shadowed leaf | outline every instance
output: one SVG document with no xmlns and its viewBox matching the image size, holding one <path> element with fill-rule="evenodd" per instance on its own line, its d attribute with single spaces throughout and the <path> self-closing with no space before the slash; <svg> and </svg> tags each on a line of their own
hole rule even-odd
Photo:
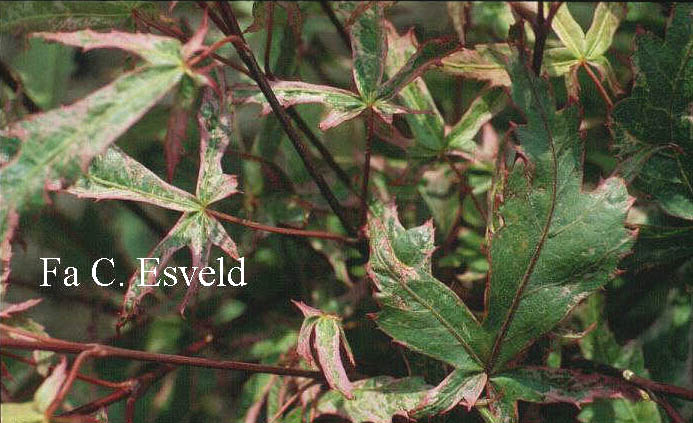
<svg viewBox="0 0 693 423">
<path fill-rule="evenodd" d="M 693 221 L 693 122 L 691 105 L 693 101 L 693 24 L 691 19 L 692 7 L 687 4 L 679 4 L 674 8 L 673 17 L 664 41 L 651 34 L 644 34 L 636 37 L 636 48 L 633 58 L 636 69 L 636 80 L 630 97 L 616 104 L 611 116 L 611 127 L 619 153 L 625 160 L 620 170 L 628 180 L 632 180 L 634 188 L 652 196 L 667 213 Z"/>
</svg>

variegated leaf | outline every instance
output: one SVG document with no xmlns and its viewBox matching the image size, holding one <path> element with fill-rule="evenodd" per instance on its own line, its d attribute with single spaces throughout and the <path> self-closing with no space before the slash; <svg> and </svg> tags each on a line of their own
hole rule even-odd
<svg viewBox="0 0 693 423">
<path fill-rule="evenodd" d="M 305 318 L 304 322 L 299 333 L 297 351 L 311 367 L 318 363 L 330 387 L 339 391 L 348 399 L 353 399 L 353 384 L 349 380 L 341 358 L 343 350 L 351 365 L 355 365 L 354 358 L 345 336 L 339 317 L 324 313 L 317 309 L 308 306 L 301 302 L 292 301 L 301 310 Z"/>
</svg>

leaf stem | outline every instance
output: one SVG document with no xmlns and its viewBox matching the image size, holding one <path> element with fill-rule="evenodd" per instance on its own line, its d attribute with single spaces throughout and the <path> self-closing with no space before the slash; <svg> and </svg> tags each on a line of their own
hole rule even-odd
<svg viewBox="0 0 693 423">
<path fill-rule="evenodd" d="M 372 143 L 374 132 L 374 123 L 375 115 L 372 109 L 368 112 L 366 121 L 367 129 L 367 133 L 365 149 L 364 162 L 363 177 L 361 191 L 361 207 L 360 222 L 359 224 L 361 227 L 365 225 L 367 221 L 368 203 L 368 189 L 370 176 Z"/>
<path fill-rule="evenodd" d="M 355 239 L 342 236 L 338 234 L 328 232 L 304 230 L 291 228 L 274 227 L 230 215 L 225 213 L 210 209 L 207 209 L 206 212 L 211 215 L 219 219 L 244 226 L 250 228 L 258 230 L 292 236 L 308 237 L 334 240 L 350 244 L 357 243 Z"/>
<path fill-rule="evenodd" d="M 601 96 L 605 102 L 609 110 L 613 109 L 614 103 L 610 98 L 606 90 L 599 79 L 594 73 L 586 62 L 582 62 L 582 66 L 595 84 Z"/>
</svg>

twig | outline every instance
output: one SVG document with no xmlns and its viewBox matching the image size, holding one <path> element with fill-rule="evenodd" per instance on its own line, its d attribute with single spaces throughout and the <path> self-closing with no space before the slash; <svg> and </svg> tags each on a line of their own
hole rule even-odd
<svg viewBox="0 0 693 423">
<path fill-rule="evenodd" d="M 274 79 L 271 71 L 270 56 L 272 43 L 273 27 L 274 2 L 267 2 L 268 9 L 268 13 L 266 27 L 266 39 L 264 57 L 264 67 L 265 73 L 269 79 Z"/>
<path fill-rule="evenodd" d="M 309 155 L 309 151 L 296 130 L 292 125 L 288 115 L 277 99 L 269 84 L 267 78 L 259 67 L 254 55 L 245 41 L 237 21 L 233 12 L 225 2 L 220 2 L 219 7 L 225 13 L 224 18 L 225 24 L 229 26 L 230 32 L 225 35 L 237 35 L 242 42 L 234 45 L 239 56 L 249 70 L 251 76 L 255 81 L 265 96 L 283 128 L 303 162 L 308 172 L 316 183 L 320 191 L 350 236 L 355 237 L 357 233 L 326 181 L 317 169 Z"/>
<path fill-rule="evenodd" d="M 535 41 L 532 66 L 536 75 L 540 74 L 544 48 L 548 33 L 548 31 L 545 25 L 544 8 L 544 2 L 540 0 L 538 2 L 538 8 L 535 27 Z"/>
<path fill-rule="evenodd" d="M 314 147 L 316 147 L 323 158 L 334 171 L 338 177 L 346 187 L 357 195 L 346 172 L 338 165 L 330 152 L 324 145 L 317 136 L 313 133 L 308 125 L 296 111 L 295 109 L 290 108 L 286 110 L 289 115 L 294 121 L 302 132 L 303 132 Z"/>
<path fill-rule="evenodd" d="M 338 19 L 330 5 L 328 1 L 324 0 L 320 2 L 323 10 L 326 14 L 332 23 L 336 28 L 339 35 L 347 49 L 351 50 L 350 36 L 349 35 L 344 27 Z"/>
<path fill-rule="evenodd" d="M 130 384 L 127 382 L 113 382 L 88 376 L 77 373 L 76 378 L 85 382 L 95 385 L 100 386 L 111 389 L 121 389 L 126 387 Z M 31 358 L 23 357 L 7 351 L 0 351 L 0 355 L 19 361 L 34 367 L 38 366 L 37 362 Z M 52 371 L 56 367 L 55 365 L 51 365 L 47 368 Z"/>
<path fill-rule="evenodd" d="M 360 221 L 359 225 L 362 227 L 366 224 L 367 220 L 368 204 L 368 190 L 370 174 L 371 160 L 371 150 L 374 132 L 374 121 L 375 117 L 374 112 L 370 110 L 367 116 L 367 132 L 364 161 L 363 177 L 361 191 L 361 208 Z"/>
<path fill-rule="evenodd" d="M 20 79 L 15 77 L 9 67 L 4 62 L 0 61 L 0 79 L 14 92 L 19 94 L 22 100 L 22 103 L 29 113 L 36 113 L 40 111 L 40 107 L 33 101 L 23 89 Z"/>
<path fill-rule="evenodd" d="M 338 234 L 328 232 L 304 230 L 289 228 L 285 228 L 269 226 L 248 220 L 240 218 L 221 212 L 215 210 L 207 209 L 207 213 L 219 219 L 254 229 L 274 233 L 293 236 L 308 237 L 334 240 L 350 244 L 356 243 L 355 239 L 342 236 Z"/>
<path fill-rule="evenodd" d="M 296 368 L 290 368 L 235 361 L 216 360 L 207 358 L 147 352 L 97 344 L 87 344 L 43 337 L 2 324 L 0 324 L 0 329 L 10 332 L 19 333 L 23 336 L 21 340 L 5 336 L 0 339 L 0 345 L 4 348 L 27 350 L 42 350 L 62 353 L 77 354 L 98 348 L 98 355 L 110 357 L 175 365 L 208 368 L 214 369 L 243 371 L 253 373 L 263 373 L 319 379 L 323 377 L 321 372 Z M 33 338 L 33 340 L 26 339 L 26 337 Z"/>
</svg>

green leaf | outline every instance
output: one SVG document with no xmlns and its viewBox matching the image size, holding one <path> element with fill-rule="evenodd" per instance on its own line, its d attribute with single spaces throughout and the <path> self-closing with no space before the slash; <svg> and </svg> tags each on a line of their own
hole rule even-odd
<svg viewBox="0 0 693 423">
<path fill-rule="evenodd" d="M 0 6 L 3 12 L 0 16 L 0 32 L 25 32 L 45 30 L 56 31 L 71 31 L 89 28 L 93 29 L 123 27 L 129 23 L 134 10 L 145 12 L 154 8 L 151 3 L 139 1 L 104 2 L 103 1 L 57 2 L 29 1 L 22 2 L 8 1 L 1 1 Z"/>
<path fill-rule="evenodd" d="M 377 98 L 383 100 L 387 100 L 393 97 L 404 87 L 420 76 L 431 66 L 440 62 L 441 59 L 459 49 L 459 41 L 449 38 L 442 38 L 427 41 L 424 45 L 420 46 L 409 58 L 405 64 L 393 75 L 384 83 L 378 87 Z"/>
<path fill-rule="evenodd" d="M 451 129 L 449 133 L 445 136 L 447 146 L 472 155 L 476 152 L 477 148 L 474 138 L 483 125 L 490 120 L 495 115 L 504 109 L 507 104 L 507 96 L 505 92 L 502 88 L 494 88 L 483 92 L 475 99 L 460 119 Z"/>
<path fill-rule="evenodd" d="M 438 152 L 444 148 L 444 139 L 445 123 L 423 79 L 417 77 L 413 82 L 400 90 L 398 96 L 403 105 L 413 110 L 425 110 L 427 113 L 413 114 L 408 114 L 404 117 L 412 131 L 417 144 L 417 149 L 424 151 Z M 390 22 L 386 21 L 388 49 L 385 71 L 388 76 L 395 75 L 408 61 L 416 52 L 416 39 L 412 30 L 400 36 L 395 28 Z"/>
<path fill-rule="evenodd" d="M 579 407 L 599 399 L 618 397 L 634 400 L 642 399 L 640 391 L 623 379 L 596 373 L 585 373 L 573 370 L 563 369 L 556 369 L 530 366 L 516 369 L 490 378 L 494 394 L 491 399 L 490 407 L 498 422 L 509 423 L 518 421 L 516 401 L 520 400 L 537 403 L 572 403 Z"/>
<path fill-rule="evenodd" d="M 43 204 L 45 189 L 57 189 L 75 179 L 94 157 L 104 150 L 137 121 L 178 82 L 186 71 L 180 41 L 171 38 L 144 34 L 133 34 L 114 32 L 102 34 L 88 30 L 69 33 L 40 33 L 35 35 L 45 39 L 86 48 L 119 48 L 142 56 L 145 62 L 140 68 L 123 75 L 113 82 L 70 106 L 31 116 L 2 130 L 2 136 L 16 138 L 22 141 L 19 153 L 13 155 L 16 145 L 11 142 L 0 143 L 0 156 L 12 157 L 0 170 L 0 217 L 10 217 L 31 207 Z M 3 254 L 9 261 L 9 237 L 13 232 L 15 218 L 11 218 L 2 226 L 3 249 L 8 251 L 7 255 Z M 7 264 L 3 263 L 3 275 L 6 271 Z"/>
<path fill-rule="evenodd" d="M 485 339 L 477 321 L 470 311 L 454 292 L 431 275 L 430 255 L 433 251 L 433 228 L 430 222 L 422 226 L 404 230 L 398 219 L 395 205 L 384 206 L 377 204 L 372 208 L 368 226 L 370 249 L 369 273 L 378 290 L 376 296 L 382 308 L 376 317 L 376 322 L 381 329 L 396 340 L 409 348 L 450 364 L 458 368 L 473 371 L 482 369 L 483 364 L 478 354 L 479 346 Z"/>
<path fill-rule="evenodd" d="M 28 41 L 29 47 L 12 60 L 12 68 L 16 71 L 22 82 L 22 86 L 26 93 L 37 105 L 46 110 L 57 106 L 64 96 L 70 76 L 74 70 L 73 49 L 59 44 L 49 43 L 39 38 L 30 38 Z"/>
<path fill-rule="evenodd" d="M 319 397 L 316 404 L 311 404 L 315 411 L 317 417 L 324 415 L 336 415 L 355 423 L 391 423 L 393 416 L 407 416 L 407 412 L 419 404 L 429 387 L 421 378 L 411 378 L 395 379 L 385 376 L 380 376 L 375 378 L 365 379 L 354 382 L 353 399 L 348 401 L 336 391 L 330 391 Z"/>
<path fill-rule="evenodd" d="M 465 405 L 468 411 L 474 406 L 479 397 L 486 385 L 488 379 L 486 373 L 471 373 L 467 371 L 458 369 L 449 374 L 437 387 L 428 391 L 422 401 L 413 411 L 412 415 L 424 417 L 445 413 L 459 404 Z"/>
<path fill-rule="evenodd" d="M 120 326 L 132 316 L 143 297 L 154 290 L 154 269 L 158 275 L 176 251 L 186 246 L 191 250 L 192 266 L 200 269 L 206 266 L 212 245 L 216 245 L 233 258 L 239 257 L 236 245 L 219 221 L 205 211 L 207 206 L 237 192 L 237 184 L 235 176 L 223 174 L 221 159 L 229 143 L 229 116 L 223 112 L 211 89 L 205 89 L 198 119 L 200 138 L 200 165 L 195 196 L 166 183 L 138 162 L 114 147 L 92 162 L 88 173 L 67 191 L 79 197 L 97 199 L 117 199 L 139 201 L 178 211 L 184 212 L 176 224 L 147 256 L 158 260 L 148 260 L 141 264 L 141 269 L 130 278 L 124 300 Z M 182 313 L 189 300 L 200 286 L 199 272 L 193 275 L 180 309 Z M 148 274 L 143 281 L 142 274 Z"/>
<path fill-rule="evenodd" d="M 568 4 L 562 5 L 558 10 L 552 22 L 552 26 L 565 48 L 548 49 L 545 53 L 545 66 L 550 75 L 555 76 L 565 75 L 569 96 L 577 98 L 579 89 L 577 78 L 577 68 L 586 63 L 597 68 L 602 79 L 606 79 L 614 93 L 620 94 L 622 90 L 605 55 L 612 43 L 615 32 L 626 15 L 625 4 L 612 2 L 600 2 L 596 7 L 591 25 L 586 35 L 572 16 L 568 8 Z"/>
<path fill-rule="evenodd" d="M 510 86 L 510 80 L 504 64 L 499 58 L 498 53 L 505 55 L 509 54 L 510 50 L 507 44 L 493 44 L 489 45 L 479 44 L 473 49 L 463 49 L 447 57 L 442 59 L 442 70 L 448 73 L 469 78 L 489 81 L 492 86 Z"/>
<path fill-rule="evenodd" d="M 355 361 L 341 325 L 341 318 L 324 313 L 301 302 L 292 301 L 304 314 L 305 319 L 300 331 L 297 343 L 297 353 L 306 360 L 309 365 L 314 366 L 318 363 L 330 387 L 339 391 L 348 399 L 353 399 L 353 385 L 349 380 L 342 362 L 341 353 L 342 348 L 352 366 L 355 366 Z M 312 352 L 315 351 L 315 358 Z"/>
<path fill-rule="evenodd" d="M 583 321 L 583 327 L 592 328 L 580 341 L 580 346 L 584 357 L 598 363 L 610 365 L 617 368 L 631 371 L 641 377 L 649 377 L 645 369 L 642 349 L 638 342 L 634 341 L 622 347 L 617 342 L 607 325 L 603 312 L 603 301 L 602 296 L 596 295 L 590 298 L 580 316 Z M 657 423 L 661 421 L 657 406 L 653 401 L 640 401 L 634 402 L 630 399 L 600 399 L 585 407 L 578 417 L 580 421 L 587 423 L 615 422 L 620 423 Z"/>
<path fill-rule="evenodd" d="M 360 98 L 351 92 L 330 86 L 311 84 L 298 81 L 272 81 L 270 85 L 275 95 L 282 106 L 289 107 L 296 104 L 319 103 L 327 107 L 329 113 L 319 124 L 320 129 L 325 131 L 359 115 L 365 110 L 366 106 Z M 263 93 L 254 85 L 235 85 L 233 89 L 233 101 L 237 104 L 244 104 L 253 103 L 262 105 L 262 114 L 269 114 L 272 110 Z"/>
<path fill-rule="evenodd" d="M 399 91 L 399 98 L 408 109 L 426 111 L 426 113 L 414 114 L 406 114 L 405 117 L 415 137 L 416 143 L 409 152 L 410 156 L 425 158 L 436 155 L 448 148 L 462 149 L 471 154 L 477 149 L 473 139 L 482 125 L 488 121 L 506 105 L 505 96 L 501 89 L 492 89 L 485 91 L 473 101 L 469 108 L 449 133 L 445 135 L 445 123 L 433 100 L 423 79 L 417 77 L 412 84 L 407 85 Z M 427 44 L 417 50 L 417 42 L 412 30 L 400 36 L 392 24 L 386 21 L 386 27 L 388 38 L 388 52 L 386 64 L 386 75 L 398 74 L 421 55 Z M 453 50 L 445 50 L 446 56 L 451 51 L 457 50 L 456 46 Z M 441 54 L 442 62 L 445 63 L 446 58 Z M 453 57 L 458 52 L 446 57 Z"/>
<path fill-rule="evenodd" d="M 129 200 L 142 202 L 178 211 L 191 212 L 198 210 L 200 206 L 194 196 L 161 180 L 158 176 L 138 162 L 121 151 L 117 146 L 110 148 L 103 154 L 95 158 L 92 162 L 87 173 L 65 191 L 81 198 Z"/>
<path fill-rule="evenodd" d="M 570 12 L 567 4 L 563 4 L 557 11 L 552 21 L 552 28 L 563 44 L 576 58 L 582 57 L 586 51 L 585 44 L 586 46 L 585 34 L 579 24 L 575 21 Z"/>
<path fill-rule="evenodd" d="M 364 10 L 356 10 L 357 16 L 352 25 L 348 28 L 351 41 L 353 64 L 353 76 L 356 87 L 364 102 L 369 105 L 376 99 L 382 79 L 387 52 L 386 33 L 384 25 L 384 3 L 376 2 L 369 5 Z"/>
<path fill-rule="evenodd" d="M 552 329 L 580 301 L 607 282 L 615 270 L 620 257 L 631 249 L 632 236 L 623 226 L 627 212 L 632 202 L 621 179 L 613 177 L 605 180 L 592 192 L 582 191 L 582 144 L 579 137 L 579 118 L 575 106 L 556 112 L 547 82 L 535 76 L 518 60 L 511 64 L 513 101 L 526 118 L 527 124 L 515 130 L 522 155 L 512 166 L 504 183 L 503 204 L 493 213 L 499 226 L 490 236 L 490 259 L 491 273 L 488 295 L 488 314 L 482 325 L 486 333 L 495 338 L 492 350 L 484 356 L 489 369 L 498 370 L 535 340 Z"/>
<path fill-rule="evenodd" d="M 624 160 L 621 170 L 626 178 L 633 181 L 633 187 L 653 197 L 667 213 L 693 221 L 693 123 L 690 106 L 693 101 L 693 24 L 690 19 L 693 8 L 687 4 L 679 4 L 674 8 L 672 20 L 664 41 L 651 34 L 644 34 L 636 37 L 636 48 L 633 58 L 636 69 L 636 80 L 630 97 L 616 104 L 611 116 L 611 127 L 619 153 Z"/>
</svg>

